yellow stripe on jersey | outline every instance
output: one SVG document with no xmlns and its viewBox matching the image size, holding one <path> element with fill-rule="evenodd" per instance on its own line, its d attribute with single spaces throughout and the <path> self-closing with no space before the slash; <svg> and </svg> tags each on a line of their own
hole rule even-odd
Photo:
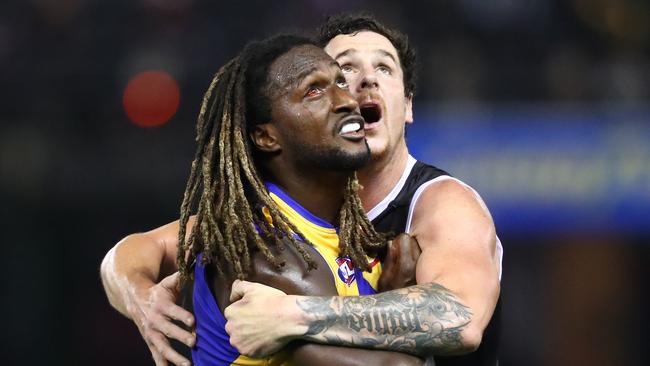
<svg viewBox="0 0 650 366">
<path fill-rule="evenodd" d="M 278 194 L 285 196 L 282 192 L 278 192 L 276 187 L 277 194 L 270 192 L 271 196 L 278 206 L 281 212 L 285 215 L 324 258 L 330 269 L 339 295 L 344 296 L 359 296 L 359 281 L 356 277 L 357 273 L 348 259 L 339 257 L 339 238 L 335 227 L 328 227 L 311 221 L 296 210 L 292 205 L 297 205 L 296 201 L 292 202 L 290 197 L 281 198 Z M 233 361 L 232 365 L 245 366 L 292 366 L 287 352 L 282 351 L 263 359 L 254 359 L 241 355 Z M 373 289 L 377 288 L 378 279 L 381 274 L 381 266 L 371 258 L 368 258 L 369 263 L 375 263 L 371 272 L 363 272 L 362 276 L 370 285 Z M 263 213 L 268 221 L 273 224 L 267 208 L 263 208 Z M 301 206 L 298 210 L 305 210 Z"/>
<path fill-rule="evenodd" d="M 354 278 L 355 274 L 350 261 L 339 257 L 339 238 L 335 228 L 330 228 L 319 225 L 309 220 L 295 210 L 290 203 L 286 202 L 280 197 L 271 191 L 271 196 L 278 206 L 280 210 L 314 246 L 323 257 L 328 265 L 330 269 L 334 279 L 338 294 L 342 296 L 359 296 L 358 281 L 353 279 L 350 283 L 350 277 Z M 363 272 L 364 279 L 376 290 L 378 281 L 381 274 L 381 265 L 373 265 L 371 272 Z M 369 264 L 373 262 L 373 259 L 368 257 Z"/>
</svg>

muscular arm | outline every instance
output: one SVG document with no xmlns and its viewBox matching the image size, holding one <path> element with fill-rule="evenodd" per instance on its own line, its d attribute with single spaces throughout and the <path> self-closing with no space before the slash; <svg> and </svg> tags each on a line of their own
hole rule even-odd
<svg viewBox="0 0 650 366">
<path fill-rule="evenodd" d="M 194 316 L 175 303 L 178 297 L 178 273 L 174 273 L 177 269 L 176 260 L 178 237 L 178 220 L 151 231 L 127 236 L 109 251 L 102 262 L 100 272 L 105 291 L 111 305 L 121 313 L 134 321 L 151 352 L 157 366 L 165 366 L 168 360 L 178 365 L 185 365 L 190 363 L 170 347 L 167 337 L 176 339 L 191 347 L 195 342 L 194 336 L 171 321 L 176 320 L 191 326 L 194 321 Z M 188 225 L 188 233 L 194 219 L 190 218 Z"/>
<path fill-rule="evenodd" d="M 286 264 L 281 272 L 274 270 L 259 254 L 253 258 L 257 270 L 250 276 L 249 280 L 268 285 L 294 295 L 333 295 L 337 292 L 327 265 L 313 248 L 305 246 L 305 248 L 319 264 L 318 269 L 307 272 L 301 257 L 291 248 L 284 250 L 281 255 Z M 407 354 L 397 352 L 344 347 L 307 343 L 298 340 L 289 344 L 288 348 L 292 355 L 292 363 L 298 366 L 329 366 L 333 365 L 350 366 L 372 365 L 401 366 L 411 366 L 423 365 L 423 360 Z M 216 281 L 214 283 L 215 293 L 223 292 L 223 285 Z M 393 278 L 398 282 L 401 275 L 394 274 Z M 401 277 L 413 277 L 413 272 L 411 267 L 411 275 Z M 226 309 L 227 319 L 231 309 Z M 231 324 L 227 324 L 225 329 L 229 330 Z M 408 262 L 409 258 L 403 261 Z"/>
<path fill-rule="evenodd" d="M 480 345 L 483 333 L 493 314 L 500 291 L 500 261 L 496 247 L 496 232 L 492 218 L 484 202 L 474 190 L 455 179 L 444 179 L 434 183 L 424 190 L 414 209 L 410 233 L 417 238 L 422 250 L 416 273 L 417 283 L 422 285 L 441 286 L 448 289 L 449 293 L 470 311 L 470 322 L 463 328 L 461 342 L 458 349 L 449 348 L 454 353 L 463 353 L 468 350 L 474 350 Z"/>
<path fill-rule="evenodd" d="M 352 345 L 360 347 L 379 349 L 387 349 L 424 355 L 435 349 L 439 355 L 443 350 L 462 348 L 462 333 L 470 321 L 471 314 L 468 308 L 461 303 L 446 289 L 438 285 L 418 285 L 406 288 L 358 298 L 348 297 L 299 297 L 295 300 L 306 318 L 307 329 L 301 338 L 332 345 Z"/>
<path fill-rule="evenodd" d="M 130 310 L 130 299 L 138 293 L 147 289 L 159 282 L 160 278 L 170 275 L 177 270 L 176 261 L 178 238 L 178 220 L 150 231 L 143 233 L 131 234 L 120 241 L 107 253 L 102 262 L 100 272 L 105 291 L 111 305 L 122 314 L 130 318 L 134 317 Z M 188 230 L 194 219 L 189 218 Z"/>
<path fill-rule="evenodd" d="M 356 344 L 364 347 L 397 350 L 418 354 L 458 355 L 475 350 L 480 344 L 483 331 L 489 322 L 499 293 L 498 266 L 495 250 L 496 237 L 492 220 L 486 207 L 474 191 L 454 180 L 443 180 L 434 183 L 424 190 L 414 209 L 410 232 L 417 240 L 422 250 L 416 269 L 416 278 L 418 285 L 365 298 L 297 298 L 296 303 L 307 318 L 308 328 L 303 338 L 330 344 Z"/>
<path fill-rule="evenodd" d="M 276 331 L 289 339 L 295 337 L 321 343 L 401 351 L 423 356 L 463 354 L 475 350 L 481 342 L 482 333 L 490 319 L 499 294 L 498 263 L 495 252 L 495 232 L 491 217 L 480 198 L 470 189 L 453 180 L 442 180 L 429 186 L 420 197 L 414 210 L 410 233 L 417 238 L 422 250 L 416 268 L 417 285 L 370 296 L 356 297 L 321 297 L 287 296 L 264 300 L 266 306 L 281 310 L 285 318 Z"/>
</svg>

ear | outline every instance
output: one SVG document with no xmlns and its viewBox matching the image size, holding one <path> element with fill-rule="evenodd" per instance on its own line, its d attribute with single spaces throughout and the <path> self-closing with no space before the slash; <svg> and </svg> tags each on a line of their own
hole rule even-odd
<svg viewBox="0 0 650 366">
<path fill-rule="evenodd" d="M 264 152 L 277 152 L 282 150 L 277 129 L 273 123 L 265 123 L 256 125 L 249 135 L 254 145 L 260 150 Z"/>
<path fill-rule="evenodd" d="M 409 92 L 409 96 L 405 97 L 405 123 L 409 124 L 413 123 L 413 117 L 412 104 L 413 94 Z"/>
</svg>

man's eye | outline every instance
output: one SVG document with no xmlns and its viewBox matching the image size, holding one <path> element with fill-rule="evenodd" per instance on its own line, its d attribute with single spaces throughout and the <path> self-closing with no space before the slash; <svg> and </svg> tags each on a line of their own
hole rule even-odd
<svg viewBox="0 0 650 366">
<path fill-rule="evenodd" d="M 392 70 L 387 66 L 383 65 L 381 65 L 377 67 L 377 71 L 383 73 L 387 75 L 391 75 L 392 74 Z"/>
<path fill-rule="evenodd" d="M 354 70 L 351 65 L 343 64 L 345 65 L 341 65 L 341 68 L 342 72 L 346 73 L 350 73 L 354 71 Z"/>
<path fill-rule="evenodd" d="M 313 97 L 318 95 L 322 92 L 322 88 L 316 87 L 310 87 L 307 91 L 305 95 L 307 97 Z"/>
</svg>

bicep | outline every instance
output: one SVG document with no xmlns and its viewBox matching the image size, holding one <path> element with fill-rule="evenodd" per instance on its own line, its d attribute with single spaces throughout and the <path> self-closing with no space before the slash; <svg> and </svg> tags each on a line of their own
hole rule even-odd
<svg viewBox="0 0 650 366">
<path fill-rule="evenodd" d="M 167 224 L 147 232 L 140 234 L 135 234 L 141 236 L 141 240 L 148 242 L 150 245 L 154 245 L 157 247 L 157 251 L 161 254 L 160 271 L 160 275 L 164 277 L 178 270 L 178 267 L 176 262 L 179 242 L 179 230 L 180 224 L 179 219 L 175 221 Z M 186 227 L 186 238 L 188 238 L 195 221 L 195 216 L 191 216 L 188 220 Z"/>
<path fill-rule="evenodd" d="M 496 251 L 496 236 L 492 218 L 478 195 L 470 188 L 452 180 L 448 180 L 427 188 L 420 197 L 414 210 L 412 232 L 423 250 L 416 267 L 416 279 L 418 284 L 431 283 L 435 282 L 449 289 L 487 323 L 490 317 L 499 293 L 498 266 Z"/>
</svg>

